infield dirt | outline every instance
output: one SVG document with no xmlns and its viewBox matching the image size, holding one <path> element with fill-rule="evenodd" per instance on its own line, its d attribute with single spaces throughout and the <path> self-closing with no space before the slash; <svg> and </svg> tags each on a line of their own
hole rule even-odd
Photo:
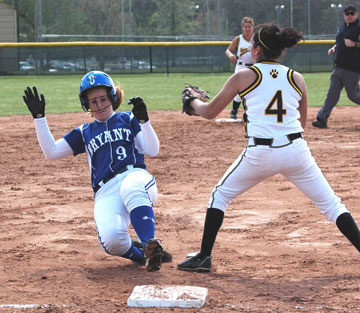
<svg viewBox="0 0 360 313">
<path fill-rule="evenodd" d="M 148 170 L 157 178 L 159 197 L 155 206 L 156 222 L 156 235 L 173 255 L 173 262 L 164 264 L 159 272 L 147 272 L 145 267 L 121 258 L 107 255 L 99 245 L 93 217 L 93 196 L 87 159 L 85 155 L 54 161 L 45 160 L 38 144 L 31 116 L 0 117 L 1 140 L 0 159 L 1 168 L 0 185 L 0 260 L 1 264 L 0 285 L 0 312 L 7 312 L 286 312 L 360 312 L 360 294 L 359 253 L 338 230 L 336 226 L 325 219 L 308 199 L 281 175 L 265 181 L 236 199 L 228 208 L 213 251 L 213 271 L 207 274 L 180 272 L 175 267 L 185 258 L 187 253 L 199 250 L 208 198 L 213 187 L 246 145 L 243 126 L 239 123 L 218 123 L 184 115 L 177 111 L 150 111 L 150 118 L 160 140 L 161 146 L 159 156 L 147 159 Z M 319 108 L 310 108 L 304 136 L 329 182 L 360 223 L 360 144 L 360 132 L 359 107 L 342 107 L 335 109 L 330 119 L 328 129 L 315 129 L 310 124 Z M 127 308 L 127 300 L 135 285 L 164 285 L 185 285 L 207 287 L 209 292 L 205 306 L 201 309 L 159 308 Z M 49 125 L 56 140 L 89 118 L 85 113 L 47 115 Z M 45 305 L 30 309 L 5 308 L 7 304 L 32 304 Z M 219 117 L 229 117 L 229 110 L 225 110 Z"/>
</svg>

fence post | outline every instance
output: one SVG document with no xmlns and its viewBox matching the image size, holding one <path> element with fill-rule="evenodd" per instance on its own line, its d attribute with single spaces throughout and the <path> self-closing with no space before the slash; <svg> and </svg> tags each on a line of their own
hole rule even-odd
<svg viewBox="0 0 360 313">
<path fill-rule="evenodd" d="M 149 46 L 149 57 L 150 69 L 150 73 L 154 72 L 153 71 L 152 62 L 152 46 Z"/>
<path fill-rule="evenodd" d="M 2 52 L 4 48 L 1 48 L 0 46 L 0 76 L 5 75 L 5 73 L 3 74 L 2 75 L 3 71 L 3 61 Z"/>
<path fill-rule="evenodd" d="M 84 66 L 84 74 L 88 73 L 87 72 L 86 59 L 85 53 L 86 49 L 85 51 L 85 46 L 82 46 L 83 50 L 82 48 L 83 52 L 83 56 Z"/>
<path fill-rule="evenodd" d="M 166 71 L 168 77 L 169 75 L 169 55 L 168 51 L 169 47 L 167 44 L 166 49 Z"/>
</svg>

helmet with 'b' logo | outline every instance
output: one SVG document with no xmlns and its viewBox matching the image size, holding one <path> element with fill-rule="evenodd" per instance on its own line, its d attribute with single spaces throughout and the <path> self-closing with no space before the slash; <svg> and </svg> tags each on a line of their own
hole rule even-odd
<svg viewBox="0 0 360 313">
<path fill-rule="evenodd" d="M 80 92 L 79 96 L 82 107 L 84 111 L 89 111 L 88 99 L 87 98 L 86 91 L 92 88 L 99 87 L 105 87 L 108 91 L 108 96 L 112 103 L 116 102 L 118 97 L 116 91 L 113 81 L 109 75 L 101 71 L 90 71 L 82 78 L 80 86 Z"/>
</svg>

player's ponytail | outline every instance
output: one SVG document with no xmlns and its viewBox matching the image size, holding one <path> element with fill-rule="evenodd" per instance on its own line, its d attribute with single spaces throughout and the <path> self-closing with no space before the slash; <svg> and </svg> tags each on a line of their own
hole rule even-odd
<svg viewBox="0 0 360 313">
<path fill-rule="evenodd" d="M 294 28 L 284 28 L 286 29 L 282 30 L 280 34 L 281 40 L 282 41 L 285 48 L 290 48 L 294 46 L 300 41 L 304 39 L 301 33 L 297 32 Z"/>
<path fill-rule="evenodd" d="M 293 28 L 287 28 L 283 30 L 276 24 L 270 23 L 258 25 L 255 29 L 255 32 L 253 38 L 254 43 L 254 47 L 260 46 L 262 49 L 264 59 L 278 59 L 281 55 L 284 49 L 292 47 L 296 45 L 299 41 L 303 39 L 302 34 L 298 32 Z"/>
<path fill-rule="evenodd" d="M 121 84 L 119 84 L 115 87 L 116 89 L 117 98 L 115 102 L 113 102 L 113 110 L 116 111 L 119 107 L 120 105 L 123 101 L 125 94 L 123 89 L 122 88 Z"/>
</svg>

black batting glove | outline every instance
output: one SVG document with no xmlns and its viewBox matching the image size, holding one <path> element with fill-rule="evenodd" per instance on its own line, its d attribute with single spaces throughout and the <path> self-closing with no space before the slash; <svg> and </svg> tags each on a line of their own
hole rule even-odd
<svg viewBox="0 0 360 313">
<path fill-rule="evenodd" d="M 141 124 L 147 122 L 149 119 L 147 109 L 145 104 L 142 98 L 138 96 L 134 97 L 133 97 L 129 100 L 128 105 L 133 104 L 133 107 L 132 112 Z"/>
<path fill-rule="evenodd" d="M 33 87 L 33 92 L 30 87 L 26 87 L 28 89 L 24 90 L 25 96 L 23 96 L 23 99 L 27 106 L 33 117 L 34 118 L 40 118 L 45 116 L 45 98 L 43 94 L 40 94 L 40 98 L 36 87 Z"/>
</svg>

